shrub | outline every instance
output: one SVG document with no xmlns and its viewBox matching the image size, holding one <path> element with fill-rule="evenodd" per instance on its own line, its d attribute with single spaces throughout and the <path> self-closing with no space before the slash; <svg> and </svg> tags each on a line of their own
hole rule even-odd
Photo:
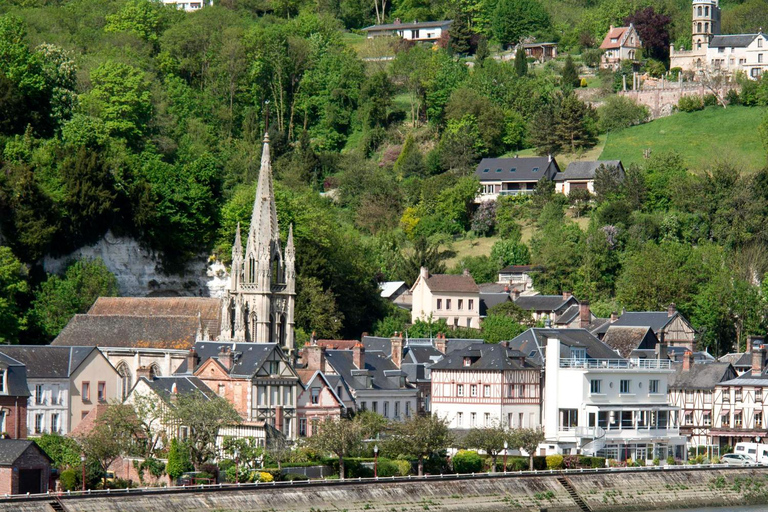
<svg viewBox="0 0 768 512">
<path fill-rule="evenodd" d="M 61 485 L 62 489 L 66 491 L 73 491 L 78 489 L 78 472 L 73 469 L 67 469 L 62 471 L 59 478 Z"/>
<path fill-rule="evenodd" d="M 688 95 L 681 97 L 678 103 L 678 109 L 682 112 L 692 112 L 704 109 L 704 104 L 702 98 L 696 95 Z"/>
<path fill-rule="evenodd" d="M 586 78 L 581 78 L 580 81 L 580 87 L 584 88 L 588 86 L 588 84 Z"/>
<path fill-rule="evenodd" d="M 378 476 L 383 477 L 387 477 L 398 476 L 398 469 L 397 465 L 393 463 L 390 459 L 384 458 L 379 458 L 377 465 L 377 472 Z"/>
<path fill-rule="evenodd" d="M 295 473 L 288 473 L 284 476 L 283 480 L 286 481 L 301 481 L 310 480 L 308 479 L 310 478 L 303 474 Z"/>
<path fill-rule="evenodd" d="M 553 470 L 562 469 L 564 468 L 564 459 L 562 455 L 550 455 L 546 457 L 546 461 L 547 469 Z"/>
<path fill-rule="evenodd" d="M 726 102 L 730 105 L 741 105 L 741 100 L 738 92 L 734 89 L 730 89 L 726 94 L 725 98 Z"/>
<path fill-rule="evenodd" d="M 394 460 L 393 463 L 397 466 L 398 470 L 398 476 L 406 476 L 410 474 L 412 470 L 412 465 L 410 461 L 406 460 Z"/>
<path fill-rule="evenodd" d="M 183 443 L 179 443 L 176 439 L 172 439 L 171 442 L 166 470 L 169 476 L 173 479 L 179 478 L 183 473 L 194 469 L 190 459 L 188 449 Z"/>
<path fill-rule="evenodd" d="M 719 103 L 717 97 L 713 94 L 706 94 L 703 99 L 703 103 L 705 107 L 712 106 L 717 106 Z"/>
<path fill-rule="evenodd" d="M 483 461 L 476 451 L 461 450 L 456 453 L 452 459 L 454 471 L 458 473 L 474 473 L 481 472 L 483 468 Z"/>
<path fill-rule="evenodd" d="M 271 473 L 265 472 L 259 472 L 258 475 L 258 481 L 261 482 L 272 482 L 276 479 L 274 477 Z"/>
<path fill-rule="evenodd" d="M 639 104 L 629 97 L 623 96 L 611 96 L 606 99 L 604 104 L 598 108 L 599 125 L 599 129 L 606 132 L 618 130 L 643 123 L 647 121 L 649 117 L 649 111 L 647 107 Z"/>
<path fill-rule="evenodd" d="M 668 457 L 667 458 L 667 462 L 666 460 L 667 465 L 671 465 L 669 466 L 675 465 L 675 461 L 674 457 L 670 456 Z"/>
<path fill-rule="evenodd" d="M 582 51 L 582 62 L 587 66 L 592 68 L 596 68 L 599 66 L 603 52 L 599 49 L 590 49 Z"/>
</svg>

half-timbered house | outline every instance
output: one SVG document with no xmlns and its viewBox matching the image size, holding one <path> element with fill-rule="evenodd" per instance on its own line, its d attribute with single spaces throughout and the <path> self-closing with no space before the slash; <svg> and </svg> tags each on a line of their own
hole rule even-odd
<svg viewBox="0 0 768 512">
<path fill-rule="evenodd" d="M 600 339 L 603 339 L 609 327 L 615 326 L 620 327 L 650 327 L 658 339 L 663 341 L 671 347 L 682 347 L 691 351 L 695 350 L 696 331 L 684 316 L 677 311 L 676 306 L 673 302 L 668 306 L 667 311 L 655 312 L 625 312 L 615 321 L 605 323 L 592 332 Z"/>
<path fill-rule="evenodd" d="M 687 436 L 689 447 L 709 446 L 713 445 L 709 430 L 713 427 L 713 397 L 717 384 L 736 378 L 737 374 L 730 363 L 710 362 L 696 363 L 694 353 L 686 352 L 681 363 L 673 363 L 675 372 L 669 376 L 668 393 L 668 403 L 680 408 L 679 419 L 680 434 Z"/>
<path fill-rule="evenodd" d="M 541 381 L 541 369 L 518 351 L 509 349 L 506 344 L 475 344 L 463 349 L 450 352 L 441 360 L 431 365 L 431 405 L 432 413 L 448 420 L 450 429 L 463 429 L 501 424 L 510 427 L 538 427 L 540 423 Z"/>
</svg>

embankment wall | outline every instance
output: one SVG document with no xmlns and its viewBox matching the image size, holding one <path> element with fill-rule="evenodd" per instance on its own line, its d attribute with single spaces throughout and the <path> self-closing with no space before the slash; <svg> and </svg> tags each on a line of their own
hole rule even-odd
<svg viewBox="0 0 768 512">
<path fill-rule="evenodd" d="M 342 512 L 373 511 L 387 512 L 434 511 L 506 511 L 510 510 L 560 512 L 579 510 L 573 498 L 555 475 L 536 475 L 487 478 L 394 482 L 352 483 L 287 487 L 264 486 L 254 489 L 193 491 L 136 495 L 119 495 L 77 498 L 64 496 L 61 501 L 67 512 L 195 512 L 199 511 Z M 566 479 L 592 511 L 639 511 L 706 506 L 731 506 L 768 503 L 768 468 L 724 468 L 720 469 L 569 474 Z M 0 512 L 51 512 L 50 499 L 38 501 L 0 501 Z"/>
</svg>

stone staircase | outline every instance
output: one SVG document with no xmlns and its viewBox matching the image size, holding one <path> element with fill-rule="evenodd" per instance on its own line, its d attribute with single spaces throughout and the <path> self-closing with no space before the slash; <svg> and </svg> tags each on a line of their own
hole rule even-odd
<svg viewBox="0 0 768 512">
<path fill-rule="evenodd" d="M 573 487 L 567 478 L 563 476 L 558 476 L 557 480 L 567 491 L 573 500 L 582 512 L 592 512 L 591 508 L 584 501 L 578 494 Z"/>
<path fill-rule="evenodd" d="M 67 512 L 67 510 L 63 505 L 59 499 L 57 499 L 54 501 L 47 502 L 50 508 L 54 512 Z"/>
</svg>

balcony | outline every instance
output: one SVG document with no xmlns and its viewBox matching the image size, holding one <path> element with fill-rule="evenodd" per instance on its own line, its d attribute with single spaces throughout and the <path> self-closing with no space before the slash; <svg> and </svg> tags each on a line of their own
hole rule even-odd
<svg viewBox="0 0 768 512">
<path fill-rule="evenodd" d="M 573 369 L 615 369 L 620 370 L 624 369 L 637 370 L 669 370 L 671 367 L 671 360 L 643 359 L 588 359 L 560 358 L 560 368 Z"/>
</svg>

